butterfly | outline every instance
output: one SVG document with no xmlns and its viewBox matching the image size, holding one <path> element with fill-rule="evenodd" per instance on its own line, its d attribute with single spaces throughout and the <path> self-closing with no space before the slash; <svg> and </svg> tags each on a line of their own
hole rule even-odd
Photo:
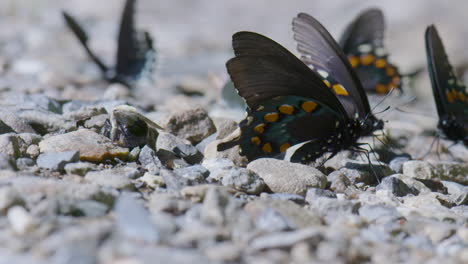
<svg viewBox="0 0 468 264">
<path fill-rule="evenodd" d="M 358 138 L 372 134 L 376 130 L 383 128 L 383 122 L 375 117 L 371 112 L 368 100 L 360 82 L 344 54 L 336 42 L 322 25 L 311 16 L 301 12 L 293 21 L 294 37 L 298 43 L 298 48 L 307 60 L 307 65 L 278 43 L 262 35 L 251 32 L 239 32 L 233 35 L 232 43 L 235 56 L 226 63 L 227 70 L 240 96 L 244 98 L 248 106 L 246 119 L 240 122 L 240 136 L 229 141 L 218 144 L 218 150 L 222 151 L 239 144 L 242 154 L 250 161 L 262 157 L 279 157 L 291 146 L 296 145 L 296 149 L 289 159 L 293 162 L 308 163 L 329 152 L 332 156 L 344 149 L 358 149 Z"/>
<path fill-rule="evenodd" d="M 393 88 L 401 90 L 401 82 L 402 76 L 396 66 L 388 61 L 388 55 L 383 42 L 385 27 L 383 12 L 381 10 L 372 8 L 364 11 L 352 22 L 347 27 L 341 37 L 339 43 L 344 53 L 346 54 L 351 65 L 359 77 L 366 92 L 371 92 L 379 94 L 387 94 Z M 418 71 L 413 74 L 417 74 Z"/>
<path fill-rule="evenodd" d="M 453 69 L 449 62 L 442 42 L 435 26 L 431 25 L 426 29 L 425 38 L 427 57 L 430 77 L 432 84 L 432 88 L 439 117 L 438 127 L 447 138 L 454 141 L 461 141 L 468 147 L 468 96 L 466 88 L 456 77 Z"/>
<path fill-rule="evenodd" d="M 90 57 L 96 64 L 102 72 L 104 79 L 112 83 L 121 83 L 131 88 L 137 81 L 143 77 L 150 78 L 154 68 L 156 52 L 153 46 L 153 40 L 149 33 L 137 31 L 135 27 L 134 17 L 136 0 L 127 0 L 124 7 L 121 20 L 120 31 L 118 37 L 118 47 L 116 57 L 116 63 L 115 67 L 108 67 L 102 61 L 90 48 L 88 44 L 88 35 L 75 19 L 67 12 L 63 12 L 64 18 L 68 26 L 83 46 L 85 50 Z"/>
</svg>

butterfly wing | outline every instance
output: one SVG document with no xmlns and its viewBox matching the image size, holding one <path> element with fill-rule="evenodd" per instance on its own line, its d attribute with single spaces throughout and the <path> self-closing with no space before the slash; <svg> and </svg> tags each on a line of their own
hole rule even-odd
<svg viewBox="0 0 468 264">
<path fill-rule="evenodd" d="M 323 78 L 333 85 L 333 90 L 345 107 L 349 117 L 354 117 L 355 113 L 362 117 L 367 116 L 370 112 L 370 108 L 368 100 L 361 84 L 356 74 L 353 70 L 347 58 L 331 35 L 319 22 L 309 15 L 301 12 L 297 17 L 293 19 L 293 25 L 294 37 L 298 44 L 297 47 L 299 52 L 303 55 L 302 60 L 308 65 L 316 71 L 321 74 Z M 334 82 L 341 84 L 341 87 L 337 87 L 332 84 Z M 339 89 L 344 87 L 345 90 Z"/>
<path fill-rule="evenodd" d="M 295 56 L 273 40 L 252 32 L 240 32 L 233 35 L 233 46 L 236 57 L 228 61 L 226 65 L 229 75 L 239 93 L 246 101 L 249 108 L 247 118 L 240 123 L 241 131 L 240 138 L 233 141 L 218 145 L 218 150 L 223 150 L 237 144 L 241 145 L 242 153 L 250 160 L 262 157 L 273 157 L 285 151 L 289 146 L 308 140 L 324 140 L 334 131 L 336 124 L 347 122 L 347 115 L 339 100 L 325 84 L 319 75 L 311 70 Z M 324 154 L 317 144 L 317 150 L 310 155 Z"/>
<path fill-rule="evenodd" d="M 347 27 L 342 36 L 339 43 L 359 77 L 365 90 L 369 92 L 373 92 L 381 94 L 385 94 L 389 92 L 391 88 L 401 89 L 401 76 L 397 67 L 389 62 L 387 53 L 384 47 L 383 41 L 385 28 L 384 16 L 381 10 L 373 8 L 365 11 L 361 14 Z"/>
<path fill-rule="evenodd" d="M 348 54 L 356 51 L 360 45 L 365 44 L 369 44 L 375 47 L 383 47 L 383 40 L 385 27 L 384 18 L 382 11 L 378 9 L 373 8 L 365 11 L 361 14 L 351 23 L 348 26 L 344 32 L 339 42 L 339 43 L 342 48 L 344 53 Z"/>
<path fill-rule="evenodd" d="M 64 11 L 62 14 L 66 23 L 82 45 L 87 53 L 90 57 L 96 64 L 104 74 L 108 71 L 108 67 L 93 53 L 88 44 L 88 37 L 86 33 L 82 27 L 79 24 L 71 15 Z"/>
<path fill-rule="evenodd" d="M 468 133 L 468 96 L 465 85 L 458 81 L 450 64 L 442 42 L 434 25 L 427 28 L 425 36 L 429 70 L 434 96 L 439 117 L 441 121 L 448 120 L 454 120 L 459 127 L 460 132 L 454 131 L 444 131 L 448 136 L 456 134 L 457 136 L 451 137 L 454 139 L 463 139 L 467 137 Z"/>
<path fill-rule="evenodd" d="M 129 85 L 144 76 L 151 76 L 155 62 L 155 50 L 153 46 L 153 40 L 148 32 L 140 32 L 135 29 L 135 19 L 134 17 L 136 0 L 127 0 L 123 11 L 120 28 L 118 39 L 117 62 L 116 67 L 116 80 Z"/>
</svg>

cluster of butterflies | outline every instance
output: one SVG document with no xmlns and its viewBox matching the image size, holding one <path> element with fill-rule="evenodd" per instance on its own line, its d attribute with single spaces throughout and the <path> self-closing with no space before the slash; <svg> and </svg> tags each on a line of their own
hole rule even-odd
<svg viewBox="0 0 468 264">
<path fill-rule="evenodd" d="M 240 124 L 240 136 L 218 145 L 218 150 L 222 151 L 237 145 L 241 147 L 241 154 L 247 157 L 249 161 L 263 157 L 283 157 L 287 149 L 294 145 L 294 152 L 288 154 L 288 159 L 293 162 L 308 163 L 330 152 L 329 159 L 342 150 L 349 150 L 367 153 L 358 141 L 361 137 L 373 135 L 375 131 L 383 129 L 383 122 L 372 113 L 366 93 L 386 94 L 393 89 L 400 90 L 402 76 L 397 67 L 388 61 L 388 55 L 384 48 L 383 37 L 385 27 L 383 13 L 377 9 L 369 9 L 364 12 L 349 25 L 338 44 L 318 21 L 308 14 L 301 13 L 293 19 L 293 31 L 299 53 L 302 55 L 300 59 L 276 42 L 262 35 L 251 32 L 239 32 L 233 35 L 232 43 L 235 56 L 227 62 L 226 66 L 232 81 L 240 96 L 244 98 L 248 106 L 246 118 Z M 447 138 L 468 146 L 468 96 L 465 87 L 458 81 L 450 64 L 435 26 L 431 26 L 427 28 L 425 37 L 429 70 L 435 100 L 439 116 L 438 129 Z"/>
<path fill-rule="evenodd" d="M 293 19 L 293 33 L 301 59 L 271 39 L 253 32 L 239 32 L 233 35 L 233 46 L 235 57 L 227 61 L 226 68 L 239 95 L 247 102 L 247 118 L 240 123 L 241 134 L 236 138 L 218 145 L 218 150 L 222 151 L 237 145 L 241 147 L 241 154 L 252 160 L 263 157 L 281 157 L 293 145 L 295 150 L 288 159 L 293 162 L 308 163 L 330 152 L 329 159 L 342 150 L 366 152 L 358 141 L 361 137 L 372 136 L 375 131 L 383 129 L 383 122 L 372 113 L 366 93 L 386 94 L 393 90 L 401 90 L 403 76 L 396 66 L 388 61 L 388 54 L 383 44 L 385 25 L 383 13 L 377 9 L 369 9 L 360 14 L 346 29 L 338 43 L 318 21 L 308 14 L 301 13 Z M 155 63 L 155 52 L 152 39 L 148 32 L 140 32 L 135 29 L 134 17 L 136 0 L 126 0 L 122 16 L 118 41 L 116 67 L 107 67 L 89 47 L 87 34 L 75 19 L 67 13 L 63 13 L 66 22 L 83 46 L 85 50 L 102 72 L 105 79 L 110 82 L 118 82 L 131 87 L 142 77 L 150 76 Z M 465 87 L 458 81 L 450 64 L 435 26 L 429 26 L 425 34 L 428 65 L 435 100 L 439 116 L 438 128 L 446 138 L 468 145 L 468 96 Z"/>
</svg>

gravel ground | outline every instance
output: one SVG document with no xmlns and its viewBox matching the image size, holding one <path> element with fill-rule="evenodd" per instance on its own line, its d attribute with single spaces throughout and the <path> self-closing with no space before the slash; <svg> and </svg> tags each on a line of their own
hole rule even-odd
<svg viewBox="0 0 468 264">
<path fill-rule="evenodd" d="M 230 35 L 239 30 L 252 30 L 268 35 L 294 51 L 289 21 L 301 10 L 318 17 L 335 35 L 362 9 L 371 5 L 372 1 L 297 1 L 293 4 L 263 0 L 251 1 L 139 1 L 139 24 L 155 34 L 159 53 L 155 84 L 143 84 L 131 91 L 118 84 L 108 85 L 99 79 L 99 73 L 61 21 L 60 10 L 64 8 L 83 20 L 92 39 L 92 45 L 108 62 L 112 61 L 115 48 L 114 40 L 121 1 L 2 0 L 0 7 L 0 263 L 117 263 L 121 264 L 158 263 L 468 263 L 468 149 L 462 145 L 443 140 L 428 154 L 437 120 L 426 71 L 418 78 L 402 97 L 389 96 L 379 108 L 391 105 L 392 109 L 377 116 L 387 121 L 385 132 L 379 139 L 362 139 L 375 147 L 371 157 L 375 165 L 371 171 L 365 158 L 345 151 L 325 164 L 327 170 L 273 159 L 260 159 L 249 163 L 234 150 L 216 152 L 216 144 L 235 130 L 244 113 L 233 98 L 221 99 L 221 90 L 226 79 L 224 63 L 231 56 Z M 405 72 L 425 65 L 423 34 L 426 24 L 437 23 L 452 61 L 458 64 L 468 59 L 464 44 L 468 31 L 464 24 L 467 2 L 454 0 L 450 5 L 437 1 L 401 1 L 379 1 L 386 14 L 388 22 L 387 44 L 393 59 Z M 141 147 L 105 137 L 106 120 L 118 117 L 116 110 L 131 114 L 129 121 L 150 119 L 165 129 L 155 129 L 151 121 Z M 381 98 L 370 97 L 374 106 Z M 395 110 L 400 105 L 407 113 Z M 133 108 L 115 108 L 130 104 Z"/>
</svg>

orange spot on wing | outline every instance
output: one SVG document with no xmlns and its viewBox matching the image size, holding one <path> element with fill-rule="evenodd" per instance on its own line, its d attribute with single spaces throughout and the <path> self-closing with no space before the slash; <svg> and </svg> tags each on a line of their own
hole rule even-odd
<svg viewBox="0 0 468 264">
<path fill-rule="evenodd" d="M 290 146 L 291 148 L 291 144 L 289 143 L 285 143 L 281 145 L 280 148 L 280 152 L 285 152 Z"/>
<path fill-rule="evenodd" d="M 446 92 L 447 100 L 449 103 L 453 103 L 455 99 L 451 91 L 448 91 Z"/>
<path fill-rule="evenodd" d="M 269 113 L 264 116 L 264 120 L 268 122 L 277 122 L 279 118 L 279 114 L 276 112 L 271 112 L 273 113 Z"/>
<path fill-rule="evenodd" d="M 281 105 L 278 109 L 281 113 L 285 114 L 290 115 L 294 113 L 294 107 L 290 105 Z"/>
<path fill-rule="evenodd" d="M 330 88 L 331 86 L 330 82 L 326 80 L 323 80 L 323 82 L 324 82 L 326 86 Z"/>
<path fill-rule="evenodd" d="M 266 153 L 271 153 L 273 149 L 272 150 L 272 145 L 269 143 L 265 143 L 262 148 L 262 150 Z"/>
<path fill-rule="evenodd" d="M 368 65 L 372 64 L 374 62 L 375 58 L 375 56 L 371 54 L 366 54 L 368 55 L 361 56 L 360 60 L 361 64 L 365 66 Z"/>
<path fill-rule="evenodd" d="M 258 137 L 252 137 L 250 141 L 251 141 L 252 144 L 257 145 L 257 146 L 261 144 L 261 139 Z"/>
<path fill-rule="evenodd" d="M 262 123 L 258 125 L 253 128 L 254 132 L 258 133 L 260 134 L 264 132 L 266 126 L 267 125 Z"/>
<path fill-rule="evenodd" d="M 385 67 L 387 63 L 385 59 L 381 58 L 383 59 L 379 59 L 375 61 L 375 66 L 378 68 L 383 68 Z"/>
<path fill-rule="evenodd" d="M 333 84 L 333 89 L 337 95 L 339 95 L 348 96 L 349 94 L 347 90 L 340 84 L 335 84 L 334 86 Z"/>
<path fill-rule="evenodd" d="M 350 56 L 349 59 L 349 61 L 352 67 L 355 68 L 359 65 L 360 62 L 358 57 L 354 56 Z"/>
<path fill-rule="evenodd" d="M 302 103 L 301 107 L 305 112 L 309 112 L 309 113 L 314 111 L 317 107 L 318 106 L 317 103 L 311 101 L 307 101 L 303 103 Z"/>
<path fill-rule="evenodd" d="M 387 76 L 392 77 L 396 74 L 396 70 L 392 67 L 388 67 L 387 66 L 386 71 Z"/>
<path fill-rule="evenodd" d="M 384 94 L 388 93 L 389 90 L 387 85 L 381 84 L 377 84 L 375 88 L 376 92 L 380 94 Z"/>
</svg>

